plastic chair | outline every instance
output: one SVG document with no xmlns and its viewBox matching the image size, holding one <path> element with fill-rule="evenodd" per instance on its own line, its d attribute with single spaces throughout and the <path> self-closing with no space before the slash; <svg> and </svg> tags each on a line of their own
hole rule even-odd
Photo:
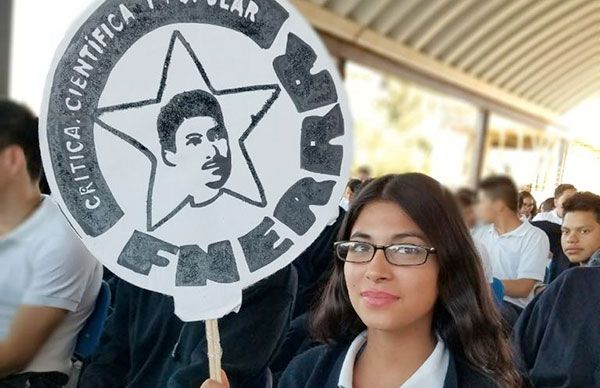
<svg viewBox="0 0 600 388">
<path fill-rule="evenodd" d="M 94 310 L 87 320 L 79 334 L 74 352 L 74 358 L 78 360 L 83 360 L 91 356 L 95 350 L 97 346 L 103 330 L 108 313 L 111 297 L 111 292 L 108 283 L 104 281 L 102 282 Z"/>
<path fill-rule="evenodd" d="M 499 279 L 495 278 L 494 277 L 491 286 L 492 290 L 495 297 L 496 303 L 501 306 L 504 296 L 504 292 L 505 292 L 503 284 Z"/>
</svg>

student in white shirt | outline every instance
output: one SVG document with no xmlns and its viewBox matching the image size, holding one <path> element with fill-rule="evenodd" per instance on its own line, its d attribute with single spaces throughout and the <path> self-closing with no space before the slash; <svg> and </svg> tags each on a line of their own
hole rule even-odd
<svg viewBox="0 0 600 388">
<path fill-rule="evenodd" d="M 474 246 L 451 193 L 433 179 L 421 174 L 386 175 L 376 179 L 361 191 L 352 206 L 341 229 L 336 247 L 337 260 L 313 315 L 312 327 L 316 338 L 326 344 L 312 349 L 294 359 L 278 382 L 280 388 L 340 388 L 367 387 L 438 388 L 520 386 L 521 380 L 513 365 L 510 345 L 505 335 Z M 227 382 L 221 384 L 207 380 L 201 388 L 220 388 L 229 386 Z"/>
<path fill-rule="evenodd" d="M 65 385 L 70 368 L 70 361 L 78 333 L 94 308 L 102 276 L 102 267 L 88 252 L 70 228 L 54 202 L 48 197 L 42 195 L 38 186 L 41 173 L 41 161 L 37 136 L 37 119 L 25 108 L 12 102 L 0 100 L 0 262 L 2 266 L 0 273 L 0 386 L 35 388 L 39 387 L 50 388 Z"/>
<path fill-rule="evenodd" d="M 473 190 L 466 188 L 462 188 L 457 191 L 455 195 L 459 209 L 461 212 L 463 219 L 472 236 L 477 228 L 478 221 L 475 208 L 477 200 L 477 194 Z M 485 277 L 488 283 L 492 283 L 493 279 L 493 272 L 489 255 L 486 248 L 477 240 L 473 241 L 481 259 L 484 271 Z"/>
<path fill-rule="evenodd" d="M 551 211 L 539 213 L 534 217 L 532 221 L 547 221 L 552 222 L 559 225 L 562 225 L 563 212 L 564 212 L 563 206 L 564 202 L 572 196 L 577 192 L 576 188 L 571 184 L 562 184 L 557 186 L 554 192 L 554 202 L 555 208 Z"/>
<path fill-rule="evenodd" d="M 493 276 L 501 280 L 505 289 L 505 295 L 502 314 L 506 321 L 512 327 L 521 311 L 533 297 L 532 291 L 536 283 L 543 281 L 550 251 L 549 240 L 545 233 L 540 229 L 533 226 L 528 222 L 521 221 L 517 211 L 518 193 L 515 185 L 510 178 L 503 176 L 492 176 L 482 181 L 479 186 L 479 216 L 488 226 L 477 230 L 474 237 L 485 246 L 492 262 Z"/>
</svg>

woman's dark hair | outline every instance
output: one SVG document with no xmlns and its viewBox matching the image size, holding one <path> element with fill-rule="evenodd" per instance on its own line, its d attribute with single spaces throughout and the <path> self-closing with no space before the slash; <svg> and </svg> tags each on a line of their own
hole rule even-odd
<svg viewBox="0 0 600 388">
<path fill-rule="evenodd" d="M 355 222 L 366 205 L 379 201 L 387 201 L 395 203 L 405 211 L 426 235 L 431 245 L 437 249 L 437 260 L 439 268 L 438 281 L 439 296 L 434 308 L 433 329 L 443 340 L 453 355 L 464 360 L 472 366 L 495 379 L 501 386 L 512 387 L 520 386 L 521 379 L 514 366 L 508 335 L 496 310 L 489 286 L 485 280 L 481 262 L 470 235 L 463 221 L 452 193 L 435 180 L 423 174 L 410 173 L 399 175 L 387 175 L 375 180 L 363 188 L 347 213 L 338 235 L 338 240 L 348 240 Z M 351 305 L 344 277 L 344 263 L 340 260 L 335 260 L 332 271 L 311 317 L 311 329 L 314 337 L 319 341 L 329 343 L 348 342 L 366 328 Z"/>
<path fill-rule="evenodd" d="M 521 191 L 520 193 L 519 191 L 518 202 L 518 210 L 520 211 L 524 203 L 525 199 L 529 198 L 533 200 L 533 208 L 531 214 L 531 218 L 533 218 L 537 213 L 537 203 L 535 199 L 532 194 L 528 191 Z"/>
</svg>

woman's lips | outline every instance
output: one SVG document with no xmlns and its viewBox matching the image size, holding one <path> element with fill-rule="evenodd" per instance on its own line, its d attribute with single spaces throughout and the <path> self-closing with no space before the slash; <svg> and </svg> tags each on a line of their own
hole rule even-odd
<svg viewBox="0 0 600 388">
<path fill-rule="evenodd" d="M 370 291 L 365 291 L 360 294 L 364 301 L 369 305 L 379 307 L 387 306 L 399 300 L 398 296 L 386 292 L 380 291 L 374 291 L 368 290 Z"/>
</svg>

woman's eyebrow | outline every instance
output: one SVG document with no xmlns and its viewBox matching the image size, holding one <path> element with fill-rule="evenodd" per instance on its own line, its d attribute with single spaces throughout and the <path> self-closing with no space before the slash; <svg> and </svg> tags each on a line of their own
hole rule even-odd
<svg viewBox="0 0 600 388">
<path fill-rule="evenodd" d="M 403 233 L 396 234 L 391 238 L 396 239 L 400 239 L 410 237 L 418 238 L 424 241 L 425 241 L 425 237 L 420 233 L 416 232 L 407 232 Z"/>
<path fill-rule="evenodd" d="M 351 239 L 356 238 L 370 239 L 371 237 L 371 236 L 363 232 L 357 232 L 350 236 Z"/>
<path fill-rule="evenodd" d="M 421 240 L 425 241 L 425 240 L 424 236 L 420 233 L 416 232 L 407 232 L 403 233 L 399 233 L 392 236 L 393 241 L 394 240 L 412 237 L 413 238 L 418 238 Z M 351 239 L 355 238 L 370 239 L 372 238 L 372 236 L 364 232 L 359 231 L 351 235 Z"/>
</svg>

